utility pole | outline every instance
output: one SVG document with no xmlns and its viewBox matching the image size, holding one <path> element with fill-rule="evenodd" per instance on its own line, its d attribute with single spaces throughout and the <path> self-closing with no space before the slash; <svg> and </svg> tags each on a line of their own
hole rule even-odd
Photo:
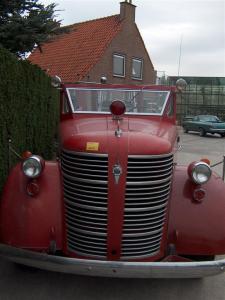
<svg viewBox="0 0 225 300">
<path fill-rule="evenodd" d="M 181 34 L 180 45 L 179 50 L 179 54 L 178 69 L 178 78 L 180 74 L 181 57 L 182 51 L 183 34 Z"/>
</svg>

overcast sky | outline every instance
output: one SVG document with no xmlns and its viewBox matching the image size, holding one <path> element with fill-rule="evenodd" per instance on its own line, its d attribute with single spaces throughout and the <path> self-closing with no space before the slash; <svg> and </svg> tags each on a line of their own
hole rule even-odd
<svg viewBox="0 0 225 300">
<path fill-rule="evenodd" d="M 181 45 L 180 75 L 187 76 L 225 76 L 225 0 L 133 0 L 133 4 L 137 6 L 136 11 L 136 22 L 140 31 L 151 59 L 156 70 L 165 72 L 168 75 L 178 75 L 180 47 Z M 40 0 L 44 4 L 48 4 L 54 2 L 58 4 L 57 8 L 62 11 L 58 11 L 58 19 L 61 19 L 63 25 L 73 24 L 82 21 L 118 14 L 120 9 L 119 0 Z"/>
</svg>

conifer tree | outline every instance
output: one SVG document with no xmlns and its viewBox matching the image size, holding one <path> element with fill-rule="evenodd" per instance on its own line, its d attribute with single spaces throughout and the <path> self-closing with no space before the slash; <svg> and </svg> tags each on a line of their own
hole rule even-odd
<svg viewBox="0 0 225 300">
<path fill-rule="evenodd" d="M 31 51 L 37 46 L 41 51 L 41 44 L 47 41 L 48 39 L 61 32 L 60 25 L 60 21 L 56 20 L 56 4 L 53 3 L 46 6 L 40 3 L 39 0 L 0 0 L 0 45 L 20 57 L 26 53 Z"/>
</svg>

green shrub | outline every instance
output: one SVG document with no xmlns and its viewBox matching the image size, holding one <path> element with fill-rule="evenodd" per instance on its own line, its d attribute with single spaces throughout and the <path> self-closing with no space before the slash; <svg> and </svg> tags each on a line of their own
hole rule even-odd
<svg viewBox="0 0 225 300">
<path fill-rule="evenodd" d="M 41 155 L 46 159 L 51 159 L 54 151 L 54 137 L 56 133 L 57 127 L 59 108 L 59 96 L 58 91 L 51 87 L 50 79 L 39 67 L 32 65 L 27 61 L 19 60 L 6 50 L 0 47 L 0 138 L 0 192 L 9 170 L 19 159 L 13 153 L 8 151 L 8 139 L 10 138 L 12 142 L 12 146 L 19 155 L 25 150 L 30 150 L 32 153 Z"/>
</svg>

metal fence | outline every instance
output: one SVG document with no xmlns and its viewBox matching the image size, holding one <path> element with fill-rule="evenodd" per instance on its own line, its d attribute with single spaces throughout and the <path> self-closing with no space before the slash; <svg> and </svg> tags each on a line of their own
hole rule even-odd
<svg viewBox="0 0 225 300">
<path fill-rule="evenodd" d="M 225 77 L 181 77 L 185 79 L 188 85 L 185 91 L 177 97 L 177 119 L 179 123 L 183 123 L 182 122 L 183 117 L 187 116 L 194 116 L 200 114 L 206 114 L 215 115 L 224 120 L 225 120 Z M 167 85 L 175 85 L 176 81 L 179 77 L 167 77 Z"/>
</svg>

